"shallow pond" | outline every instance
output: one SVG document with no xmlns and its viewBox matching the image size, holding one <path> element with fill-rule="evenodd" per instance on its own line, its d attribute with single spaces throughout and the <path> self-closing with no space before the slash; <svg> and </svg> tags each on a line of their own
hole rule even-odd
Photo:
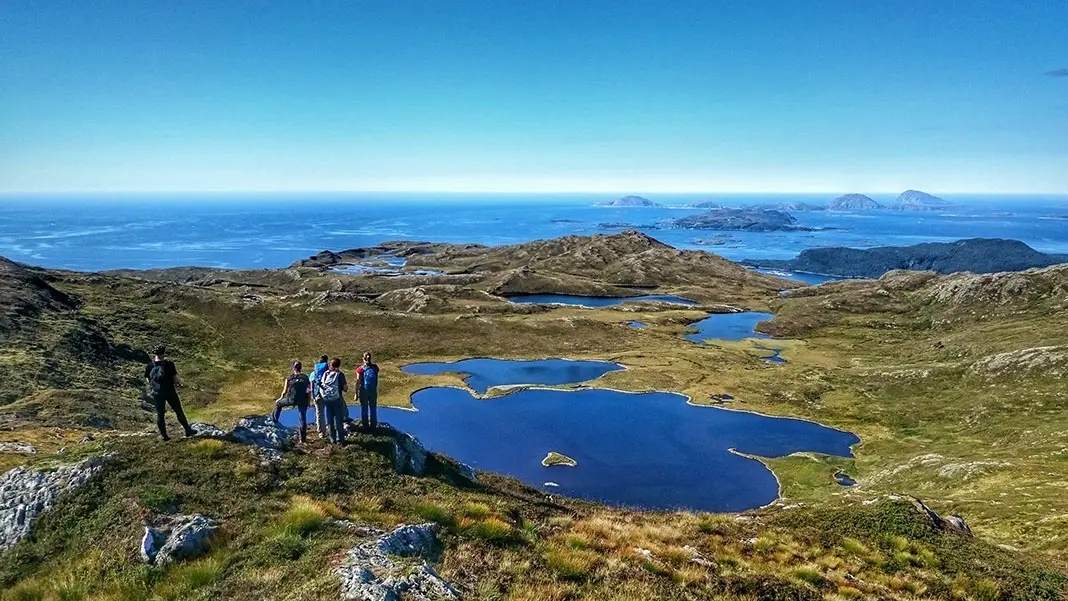
<svg viewBox="0 0 1068 601">
<path fill-rule="evenodd" d="M 757 414 L 688 405 L 683 395 L 659 392 L 637 394 L 601 389 L 576 390 L 526 389 L 491 399 L 477 399 L 464 389 L 434 387 L 417 391 L 411 399 L 418 412 L 383 408 L 379 417 L 418 437 L 428 449 L 441 452 L 480 469 L 511 475 L 533 486 L 573 496 L 618 505 L 661 509 L 686 508 L 711 511 L 737 511 L 763 506 L 778 497 L 777 479 L 761 462 L 728 451 L 733 448 L 743 453 L 775 458 L 803 450 L 851 457 L 851 445 L 860 441 L 855 435 L 801 420 L 761 416 Z M 541 462 L 551 450 L 577 460 L 576 467 L 544 467 Z M 546 481 L 559 485 L 547 488 Z"/>
<path fill-rule="evenodd" d="M 581 306 L 591 308 L 613 306 L 626 302 L 645 301 L 656 301 L 689 306 L 698 305 L 696 301 L 671 295 L 650 295 L 627 297 L 603 297 L 568 295 L 520 295 L 507 297 L 510 302 L 525 304 L 555 304 Z"/>
<path fill-rule="evenodd" d="M 741 312 L 738 313 L 711 314 L 706 319 L 690 324 L 690 327 L 697 329 L 698 333 L 686 334 L 686 339 L 693 342 L 702 343 L 707 340 L 714 339 L 737 341 L 749 338 L 770 338 L 769 336 L 757 332 L 753 329 L 758 323 L 773 318 L 775 314 L 758 312 Z"/>
<path fill-rule="evenodd" d="M 634 328 L 638 329 L 642 329 L 646 327 L 646 324 L 642 322 L 636 321 L 630 321 L 627 325 Z"/>
<path fill-rule="evenodd" d="M 835 480 L 839 485 L 847 487 L 852 487 L 856 485 L 856 481 L 851 477 L 843 472 L 836 472 L 834 475 Z"/>
<path fill-rule="evenodd" d="M 401 368 L 403 372 L 419 375 L 436 375 L 446 373 L 468 374 L 464 380 L 471 389 L 484 395 L 490 387 L 508 385 L 554 385 L 575 384 L 594 380 L 609 372 L 623 370 L 623 366 L 612 362 L 585 360 L 550 359 L 534 360 L 509 360 L 486 358 L 474 358 L 451 362 L 436 362 L 417 363 L 406 365 Z"/>
</svg>

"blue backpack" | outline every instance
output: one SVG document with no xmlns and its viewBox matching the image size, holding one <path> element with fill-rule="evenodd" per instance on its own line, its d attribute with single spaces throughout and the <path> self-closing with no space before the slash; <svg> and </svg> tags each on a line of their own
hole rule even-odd
<svg viewBox="0 0 1068 601">
<path fill-rule="evenodd" d="M 372 392 L 377 392 L 378 366 L 373 364 L 368 366 L 364 366 L 362 373 L 361 386 L 361 390 Z"/>
</svg>

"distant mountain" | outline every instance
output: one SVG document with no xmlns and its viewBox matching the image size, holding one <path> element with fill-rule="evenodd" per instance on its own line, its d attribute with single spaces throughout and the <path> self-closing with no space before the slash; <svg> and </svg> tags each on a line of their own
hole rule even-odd
<svg viewBox="0 0 1068 601">
<path fill-rule="evenodd" d="M 829 203 L 828 209 L 834 211 L 845 211 L 868 210 L 879 209 L 883 207 L 880 204 L 866 195 L 853 193 L 855 194 L 847 194 L 836 198 Z"/>
<path fill-rule="evenodd" d="M 937 210 L 949 206 L 948 202 L 941 198 L 921 191 L 913 190 L 905 190 L 896 200 L 890 208 L 894 210 Z"/>
<path fill-rule="evenodd" d="M 753 208 L 768 210 L 802 212 L 825 211 L 828 207 L 802 202 L 795 203 L 783 203 L 759 205 Z"/>
<path fill-rule="evenodd" d="M 704 201 L 702 202 L 695 203 L 690 206 L 697 208 L 706 208 L 711 209 L 724 208 L 722 204 L 712 201 Z"/>
<path fill-rule="evenodd" d="M 1016 271 L 1068 262 L 1068 256 L 1047 254 L 1037 251 L 1020 241 L 999 239 L 968 239 L 949 243 L 926 243 L 904 247 L 880 247 L 869 249 L 855 249 L 842 247 L 816 248 L 803 251 L 793 260 L 744 260 L 744 265 L 847 277 L 878 278 L 888 271 L 901 269 L 908 270 L 931 271 L 947 274 L 958 272 L 989 273 Z"/>
<path fill-rule="evenodd" d="M 661 205 L 641 196 L 632 195 L 628 195 L 610 202 L 600 204 L 597 206 L 622 207 L 660 207 Z"/>
<path fill-rule="evenodd" d="M 670 222 L 670 227 L 688 229 L 711 230 L 777 231 L 803 231 L 808 228 L 798 227 L 796 218 L 786 212 L 778 210 L 746 208 L 716 208 L 701 214 L 675 219 Z"/>
</svg>

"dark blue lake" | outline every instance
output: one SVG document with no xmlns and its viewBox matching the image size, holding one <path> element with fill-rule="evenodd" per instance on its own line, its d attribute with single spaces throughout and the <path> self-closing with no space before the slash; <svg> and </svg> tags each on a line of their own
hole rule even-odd
<svg viewBox="0 0 1068 601">
<path fill-rule="evenodd" d="M 687 340 L 701 344 L 707 340 L 714 339 L 737 341 L 749 338 L 770 338 L 769 336 L 757 332 L 753 329 L 758 323 L 773 318 L 775 314 L 759 312 L 740 312 L 742 313 L 719 314 L 711 314 L 706 319 L 690 324 L 690 328 L 695 328 L 699 332 L 684 335 Z"/>
<path fill-rule="evenodd" d="M 568 295 L 521 295 L 507 297 L 509 301 L 516 303 L 535 304 L 558 304 L 588 307 L 602 307 L 618 305 L 625 302 L 646 301 L 656 301 L 689 306 L 698 305 L 696 301 L 670 295 L 649 295 L 629 297 L 599 297 Z"/>
<path fill-rule="evenodd" d="M 778 497 L 778 484 L 773 474 L 760 462 L 728 451 L 733 448 L 743 453 L 774 458 L 802 451 L 851 456 L 851 446 L 860 441 L 855 435 L 806 421 L 689 405 L 683 395 L 659 392 L 636 394 L 600 389 L 568 390 L 526 389 L 483 401 L 460 389 L 436 386 L 415 392 L 411 400 L 418 411 L 383 409 L 380 418 L 418 437 L 425 446 L 481 469 L 514 476 L 527 483 L 554 492 L 615 505 L 664 509 L 685 508 L 710 511 L 738 511 L 763 506 Z M 549 451 L 559 452 L 578 461 L 577 467 L 545 467 L 540 463 Z M 544 486 L 549 481 L 558 483 L 560 488 Z"/>
<path fill-rule="evenodd" d="M 470 388 L 480 394 L 484 394 L 494 386 L 523 384 L 528 385 L 553 385 L 574 384 L 594 380 L 610 372 L 625 369 L 620 365 L 612 362 L 584 360 L 548 359 L 538 360 L 509 360 L 486 358 L 474 358 L 451 362 L 433 362 L 409 364 L 401 368 L 403 372 L 419 375 L 436 375 L 446 373 L 468 374 L 464 380 Z"/>
</svg>

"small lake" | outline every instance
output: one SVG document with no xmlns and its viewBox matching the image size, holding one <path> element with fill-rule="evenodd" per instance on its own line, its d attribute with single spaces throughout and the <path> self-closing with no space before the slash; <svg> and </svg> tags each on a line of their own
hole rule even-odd
<svg viewBox="0 0 1068 601">
<path fill-rule="evenodd" d="M 576 384 L 594 380 L 608 373 L 625 369 L 620 365 L 612 362 L 585 360 L 550 359 L 536 360 L 509 360 L 486 358 L 474 358 L 451 362 L 430 362 L 405 365 L 400 369 L 407 373 L 419 375 L 435 375 L 447 373 L 467 374 L 463 381 L 473 390 L 484 395 L 491 387 L 509 385 L 555 385 Z"/>
<path fill-rule="evenodd" d="M 701 343 L 711 339 L 738 341 L 750 338 L 758 338 L 769 339 L 767 335 L 756 332 L 754 328 L 759 323 L 773 318 L 775 314 L 759 312 L 741 312 L 739 313 L 711 314 L 706 319 L 690 324 L 690 327 L 697 329 L 697 333 L 686 334 L 684 338 L 692 342 Z"/>
<path fill-rule="evenodd" d="M 663 509 L 685 508 L 708 511 L 739 511 L 763 506 L 778 498 L 778 483 L 772 473 L 763 463 L 728 450 L 771 458 L 804 451 L 852 457 L 851 446 L 860 441 L 855 435 L 806 421 L 689 405 L 683 395 L 661 392 L 635 394 L 603 389 L 578 390 L 526 389 L 491 399 L 478 399 L 465 390 L 435 386 L 418 391 L 412 397 L 416 412 L 384 408 L 379 417 L 418 437 L 428 449 L 440 452 L 483 470 L 510 475 L 544 490 L 615 505 Z M 576 467 L 544 467 L 541 462 L 551 450 L 577 460 Z"/>
<path fill-rule="evenodd" d="M 698 305 L 696 301 L 671 295 L 650 295 L 627 297 L 603 297 L 568 295 L 519 295 L 506 297 L 513 303 L 530 304 L 553 304 L 579 306 L 591 308 L 604 307 L 618 305 L 626 302 L 653 301 L 690 306 Z"/>
</svg>

